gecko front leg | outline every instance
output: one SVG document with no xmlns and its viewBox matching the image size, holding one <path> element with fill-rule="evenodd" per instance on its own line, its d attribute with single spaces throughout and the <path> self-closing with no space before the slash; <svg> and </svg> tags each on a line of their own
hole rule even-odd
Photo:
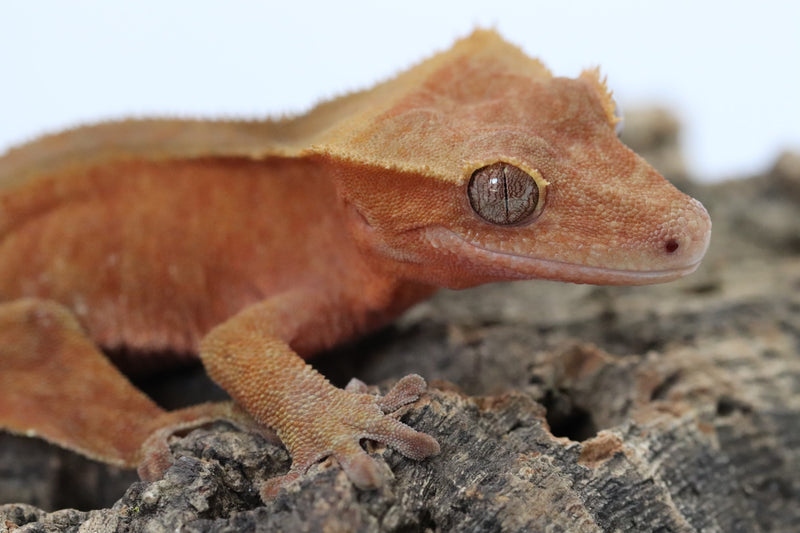
<svg viewBox="0 0 800 533">
<path fill-rule="evenodd" d="M 281 486 L 303 474 L 312 464 L 330 456 L 336 459 L 352 482 L 361 489 L 381 486 L 385 481 L 378 464 L 365 452 L 360 443 L 361 439 L 370 439 L 390 446 L 409 458 L 419 460 L 439 452 L 439 445 L 432 437 L 414 430 L 391 416 L 391 412 L 417 399 L 427 386 L 420 376 L 405 377 L 383 398 L 363 392 L 358 387 L 338 388 L 301 359 L 291 347 L 304 335 L 340 337 L 342 332 L 329 330 L 332 326 L 321 318 L 327 315 L 318 295 L 299 290 L 284 293 L 248 308 L 213 329 L 201 343 L 200 355 L 209 375 L 258 421 L 274 429 L 292 456 L 292 467 L 286 475 L 268 481 L 260 491 L 264 500 L 273 497 Z"/>
</svg>

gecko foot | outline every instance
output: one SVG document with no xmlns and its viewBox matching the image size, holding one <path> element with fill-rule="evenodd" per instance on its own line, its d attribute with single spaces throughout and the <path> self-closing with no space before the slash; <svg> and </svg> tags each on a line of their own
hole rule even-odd
<svg viewBox="0 0 800 533">
<path fill-rule="evenodd" d="M 337 461 L 353 484 L 362 489 L 375 488 L 385 484 L 387 475 L 383 467 L 362 448 L 361 441 L 365 439 L 383 443 L 412 459 L 420 460 L 440 452 L 439 444 L 433 437 L 414 430 L 396 419 L 404 413 L 398 409 L 417 400 L 426 387 L 424 379 L 417 375 L 409 375 L 402 379 L 383 397 L 367 394 L 363 383 L 353 380 L 345 390 L 332 387 L 326 389 L 315 406 L 317 410 L 313 423 L 297 424 L 278 432 L 292 455 L 292 465 L 288 474 L 267 480 L 261 487 L 261 496 L 264 501 L 272 500 L 282 487 L 304 474 L 310 466 L 327 457 L 332 457 Z"/>
</svg>

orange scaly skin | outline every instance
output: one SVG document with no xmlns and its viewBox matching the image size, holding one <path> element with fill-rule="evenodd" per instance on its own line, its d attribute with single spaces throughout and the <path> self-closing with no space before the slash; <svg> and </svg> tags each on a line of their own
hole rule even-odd
<svg viewBox="0 0 800 533">
<path fill-rule="evenodd" d="M 594 70 L 573 79 L 552 77 L 546 68 L 491 32 L 478 31 L 449 50 L 372 89 L 333 100 L 300 117 L 272 122 L 229 122 L 150 120 L 100 124 L 49 136 L 6 153 L 0 163 L 0 427 L 21 434 L 36 435 L 99 460 L 139 468 L 144 477 L 157 477 L 167 465 L 162 436 L 171 429 L 216 416 L 238 416 L 227 406 L 205 406 L 167 413 L 134 388 L 96 347 L 198 354 L 208 372 L 258 423 L 274 428 L 293 456 L 292 471 L 262 488 L 265 499 L 324 456 L 333 455 L 358 487 L 381 485 L 380 469 L 358 444 L 364 437 L 385 443 L 416 460 L 439 452 L 437 441 L 398 422 L 391 413 L 421 395 L 426 385 L 419 376 L 408 376 L 383 399 L 366 394 L 359 385 L 337 390 L 302 359 L 387 322 L 440 286 L 460 288 L 497 280 L 543 278 L 581 283 L 638 284 L 668 281 L 694 271 L 707 248 L 711 223 L 702 205 L 678 191 L 616 138 L 613 100 Z"/>
</svg>

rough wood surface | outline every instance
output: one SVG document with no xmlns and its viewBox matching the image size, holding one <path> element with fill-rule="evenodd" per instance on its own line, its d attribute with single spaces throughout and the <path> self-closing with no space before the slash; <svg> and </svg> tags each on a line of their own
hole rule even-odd
<svg viewBox="0 0 800 533">
<path fill-rule="evenodd" d="M 416 308 L 394 326 L 317 362 L 330 377 L 342 383 L 354 373 L 367 382 L 386 384 L 413 370 L 432 380 L 433 391 L 406 414 L 404 421 L 439 438 L 443 454 L 418 464 L 384 448 L 374 450 L 394 473 L 394 484 L 381 491 L 364 492 L 353 489 L 335 465 L 323 462 L 267 506 L 261 504 L 253 484 L 288 468 L 287 454 L 279 447 L 220 422 L 172 441 L 177 462 L 161 482 L 139 483 L 133 475 L 98 465 L 34 440 L 0 436 L 0 502 L 23 502 L 0 506 L 0 530 L 37 531 L 388 531 L 752 532 L 800 530 L 800 155 L 787 153 L 763 176 L 704 187 L 689 181 L 675 145 L 675 120 L 660 110 L 635 127 L 640 149 L 652 160 L 664 159 L 663 170 L 707 205 L 715 225 L 711 249 L 702 269 L 690 278 L 662 286 L 627 288 L 590 287 L 537 282 L 497 285 L 459 293 L 447 292 Z M 167 405 L 186 401 L 190 389 L 206 386 L 201 371 L 148 383 L 150 391 Z M 179 387 L 179 401 L 161 392 Z M 43 511 L 69 506 L 86 510 Z"/>
</svg>

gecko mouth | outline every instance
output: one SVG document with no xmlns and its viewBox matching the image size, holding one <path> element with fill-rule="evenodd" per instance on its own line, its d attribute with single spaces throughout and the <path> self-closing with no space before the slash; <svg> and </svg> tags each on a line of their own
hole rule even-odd
<svg viewBox="0 0 800 533">
<path fill-rule="evenodd" d="M 446 228 L 429 228 L 425 231 L 427 240 L 435 246 L 450 250 L 462 257 L 475 257 L 492 280 L 541 279 L 602 285 L 641 285 L 661 283 L 677 279 L 692 273 L 699 267 L 702 257 L 702 252 L 695 261 L 673 268 L 643 270 L 629 269 L 619 269 L 588 265 L 551 259 L 545 259 L 520 255 L 510 252 L 493 250 L 471 242 Z"/>
</svg>

